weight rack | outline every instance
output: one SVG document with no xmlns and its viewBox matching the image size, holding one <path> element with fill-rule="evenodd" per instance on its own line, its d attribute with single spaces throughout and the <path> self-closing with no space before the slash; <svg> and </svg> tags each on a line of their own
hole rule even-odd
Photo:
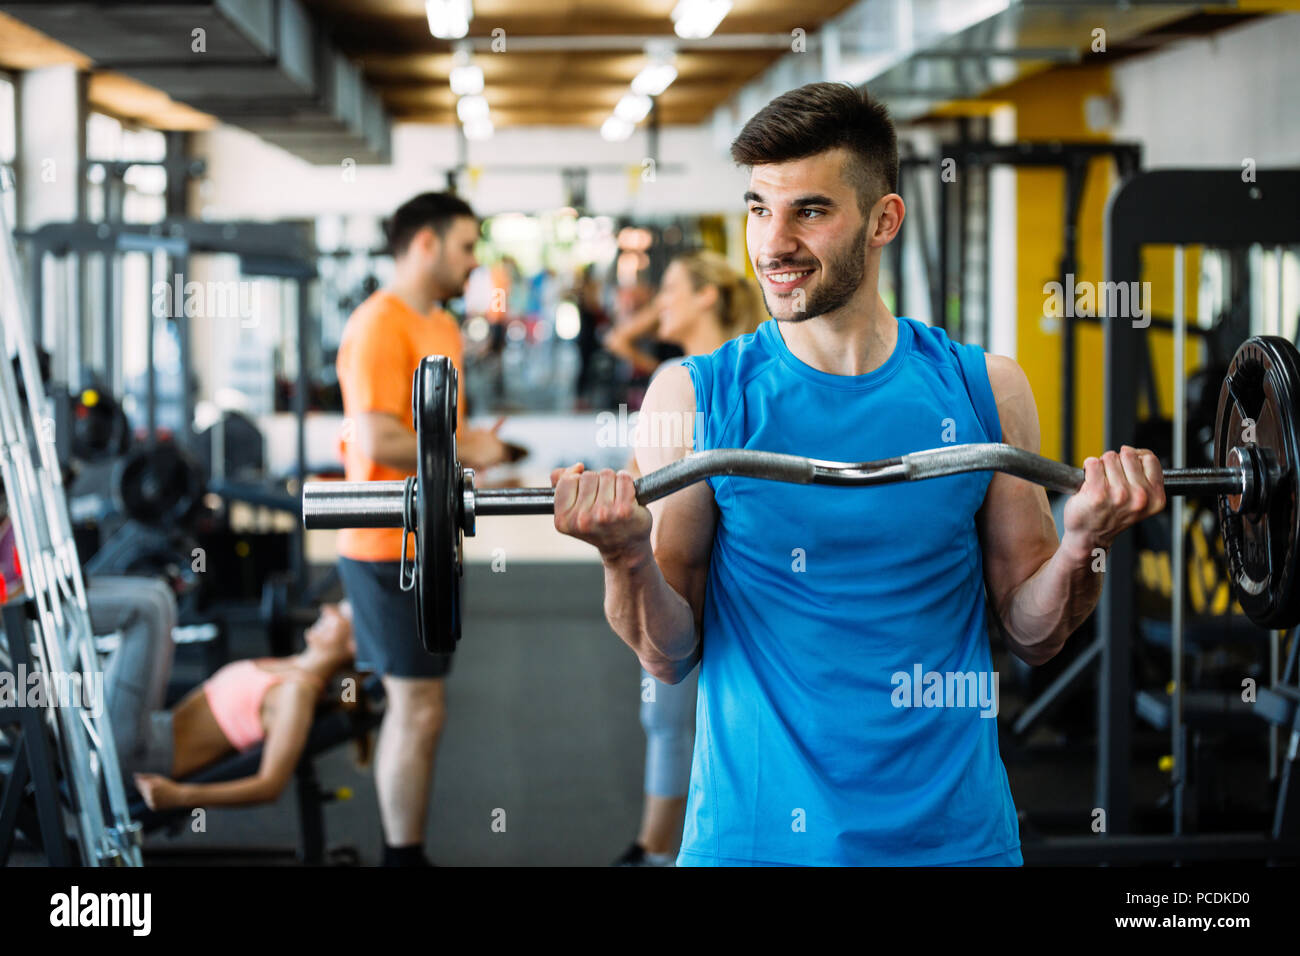
<svg viewBox="0 0 1300 956">
<path fill-rule="evenodd" d="M 0 831 L 0 859 L 7 855 L 23 796 L 22 778 L 31 775 L 45 849 L 52 863 L 66 862 L 63 805 L 70 806 L 81 864 L 141 866 L 140 827 L 132 820 L 106 707 L 87 709 L 79 699 L 60 700 L 50 690 L 59 686 L 58 677 L 79 676 L 81 687 L 104 688 L 81 569 L 72 533 L 52 429 L 55 420 L 41 380 L 21 289 L 14 241 L 0 205 L 0 380 L 0 468 L 23 573 L 24 595 L 5 606 L 5 635 L 9 660 L 35 669 L 45 682 L 44 708 L 23 707 L 19 723 L 23 729 L 0 807 L 0 820 L 11 827 L 8 833 Z"/>
</svg>

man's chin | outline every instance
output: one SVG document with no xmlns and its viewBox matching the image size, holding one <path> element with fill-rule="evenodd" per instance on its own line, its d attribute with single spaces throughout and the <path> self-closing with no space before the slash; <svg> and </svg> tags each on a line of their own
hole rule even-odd
<svg viewBox="0 0 1300 956">
<path fill-rule="evenodd" d="M 775 303 L 768 301 L 768 311 L 772 318 L 781 323 L 789 323 L 794 324 L 803 322 L 812 317 L 806 309 L 796 309 L 794 296 L 786 298 L 778 298 Z"/>
</svg>

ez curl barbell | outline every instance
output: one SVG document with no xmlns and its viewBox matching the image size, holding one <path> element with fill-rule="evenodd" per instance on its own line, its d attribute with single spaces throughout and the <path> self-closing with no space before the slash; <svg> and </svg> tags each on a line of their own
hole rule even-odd
<svg viewBox="0 0 1300 956">
<path fill-rule="evenodd" d="M 1300 454 L 1296 399 L 1300 385 L 1300 354 L 1287 339 L 1265 336 L 1249 338 L 1236 352 L 1221 389 L 1215 427 L 1214 467 L 1165 470 L 1163 484 L 1168 495 L 1217 496 L 1226 558 L 1235 595 L 1252 621 L 1265 628 L 1288 628 L 1300 623 L 1300 590 L 1295 586 L 1300 517 L 1297 501 Z M 479 517 L 553 513 L 553 488 L 475 489 L 473 471 L 458 464 L 455 451 L 457 373 L 449 358 L 424 357 L 414 379 L 413 410 L 418 446 L 417 476 L 401 481 L 304 483 L 302 500 L 304 528 L 400 528 L 417 538 L 414 564 L 401 564 L 402 587 L 416 590 L 418 628 L 429 653 L 450 653 L 461 637 L 462 536 L 473 536 Z M 947 446 L 874 461 L 843 463 L 754 450 L 720 449 L 690 455 L 635 481 L 638 502 L 648 504 L 711 476 L 731 476 L 805 484 L 864 486 L 927 479 L 978 471 L 999 471 L 1064 493 L 1075 493 L 1084 483 L 1084 471 L 1008 445 L 990 443 Z"/>
</svg>

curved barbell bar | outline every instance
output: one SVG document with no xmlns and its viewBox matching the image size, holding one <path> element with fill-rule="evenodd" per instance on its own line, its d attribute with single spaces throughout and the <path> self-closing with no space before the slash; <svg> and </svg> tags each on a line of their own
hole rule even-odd
<svg viewBox="0 0 1300 956">
<path fill-rule="evenodd" d="M 644 505 L 711 477 L 734 476 L 801 484 L 864 486 L 928 479 L 978 471 L 999 471 L 1063 493 L 1074 493 L 1084 484 L 1084 471 L 1006 444 L 982 443 L 929 449 L 892 458 L 856 463 L 822 461 L 793 455 L 742 449 L 709 450 L 687 456 L 636 480 L 637 500 Z M 304 528 L 312 529 L 403 527 L 404 481 L 334 482 L 305 482 L 302 499 Z M 1243 495 L 1260 477 L 1251 475 L 1248 456 L 1242 455 L 1240 467 L 1173 469 L 1163 473 L 1165 491 L 1172 495 Z M 478 516 L 552 513 L 554 506 L 554 488 L 466 489 L 468 512 Z"/>
</svg>

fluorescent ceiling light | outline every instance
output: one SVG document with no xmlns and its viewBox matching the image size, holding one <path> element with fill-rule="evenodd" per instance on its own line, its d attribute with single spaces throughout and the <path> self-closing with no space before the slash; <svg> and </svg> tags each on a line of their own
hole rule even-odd
<svg viewBox="0 0 1300 956">
<path fill-rule="evenodd" d="M 685 39 L 702 39 L 710 36 L 733 6 L 731 0 L 679 0 L 671 14 L 676 34 Z"/>
<path fill-rule="evenodd" d="M 473 95 L 482 93 L 484 86 L 484 77 L 482 69 L 473 62 L 472 50 L 467 41 L 456 44 L 453 56 L 452 68 L 450 72 L 450 87 L 456 96 Z"/>
<path fill-rule="evenodd" d="M 453 93 L 459 96 L 476 95 L 481 94 L 484 88 L 484 76 L 481 67 L 473 64 L 453 67 L 450 74 L 450 83 Z"/>
<path fill-rule="evenodd" d="M 611 116 L 603 124 L 600 131 L 604 139 L 612 142 L 626 140 L 633 132 L 634 124 L 617 116 Z"/>
<path fill-rule="evenodd" d="M 649 113 L 653 102 L 649 96 L 633 92 L 625 94 L 619 101 L 614 110 L 615 116 L 632 124 L 639 123 Z"/>
<path fill-rule="evenodd" d="M 632 81 L 631 86 L 632 91 L 637 94 L 651 97 L 660 95 L 677 78 L 677 69 L 670 63 L 651 63 L 641 70 Z"/>
<path fill-rule="evenodd" d="M 476 120 L 487 119 L 490 111 L 488 101 L 481 95 L 467 95 L 460 98 L 457 104 L 457 114 L 462 123 L 469 123 Z"/>
<path fill-rule="evenodd" d="M 467 36 L 470 21 L 473 15 L 471 0 L 426 0 L 426 12 L 430 31 L 433 36 L 440 39 L 458 39 Z"/>
<path fill-rule="evenodd" d="M 494 132 L 494 125 L 490 118 L 486 117 L 475 118 L 465 122 L 463 126 L 465 137 L 470 140 L 484 140 L 490 138 Z"/>
</svg>

